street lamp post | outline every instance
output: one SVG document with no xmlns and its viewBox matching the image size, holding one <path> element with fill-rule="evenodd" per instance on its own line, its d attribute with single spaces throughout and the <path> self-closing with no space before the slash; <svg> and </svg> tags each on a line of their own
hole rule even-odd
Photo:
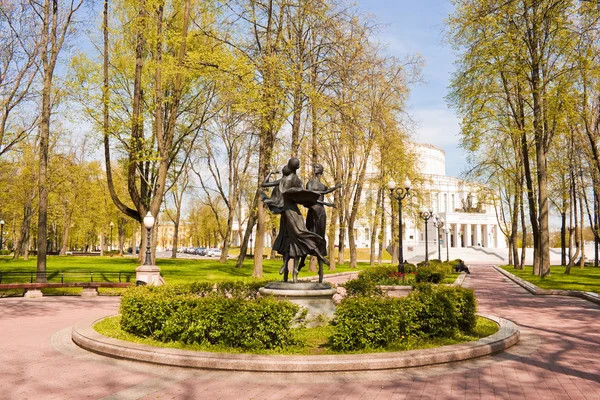
<svg viewBox="0 0 600 400">
<path fill-rule="evenodd" d="M 434 214 L 434 220 L 433 224 L 437 229 L 438 252 L 438 259 L 441 260 L 441 229 L 444 225 L 444 219 L 439 217 L 437 214 Z"/>
<path fill-rule="evenodd" d="M 143 220 L 145 228 L 146 226 L 147 232 L 147 236 L 146 253 L 145 258 L 144 265 L 152 265 L 151 254 L 150 250 L 151 234 L 151 230 L 153 227 L 155 222 L 155 218 L 152 215 L 150 211 L 148 211 L 147 215 L 146 215 Z"/>
<path fill-rule="evenodd" d="M 403 187 L 396 188 L 396 183 L 392 180 L 388 183 L 388 187 L 390 191 L 390 196 L 398 201 L 399 219 L 399 226 L 398 230 L 399 236 L 399 245 L 398 272 L 404 274 L 404 264 L 405 262 L 403 254 L 403 242 L 402 219 L 402 201 L 409 195 L 409 191 L 411 186 L 410 180 L 407 177 L 403 183 Z"/>
<path fill-rule="evenodd" d="M 447 226 L 444 230 L 444 232 L 446 235 L 446 242 L 447 258 L 446 260 L 448 263 L 449 259 L 449 238 L 450 230 Z"/>
<path fill-rule="evenodd" d="M 112 253 L 113 247 L 113 227 L 114 225 L 112 221 L 111 221 L 109 225 L 110 225 L 110 250 Z"/>
<path fill-rule="evenodd" d="M 425 264 L 429 266 L 428 247 L 428 230 L 427 226 L 428 224 L 428 220 L 432 218 L 434 214 L 432 209 L 426 209 L 424 206 L 421 211 L 420 216 L 425 222 Z"/>
<path fill-rule="evenodd" d="M 5 224 L 4 220 L 0 220 L 0 251 L 4 250 L 3 249 L 3 232 L 4 224 Z"/>
</svg>

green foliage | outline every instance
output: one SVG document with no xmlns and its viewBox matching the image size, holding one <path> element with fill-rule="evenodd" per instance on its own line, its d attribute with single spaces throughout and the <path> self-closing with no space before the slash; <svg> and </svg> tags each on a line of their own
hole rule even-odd
<svg viewBox="0 0 600 400">
<path fill-rule="evenodd" d="M 432 263 L 428 266 L 421 266 L 417 269 L 416 276 L 416 282 L 423 282 L 440 283 L 445 277 L 449 273 L 448 270 L 449 267 L 443 263 Z"/>
<path fill-rule="evenodd" d="M 335 313 L 335 330 L 331 338 L 331 345 L 335 350 L 346 351 L 368 349 L 385 348 L 398 339 L 402 330 L 401 317 L 401 311 L 403 307 L 404 299 L 385 297 L 369 297 L 360 296 L 345 298 L 338 306 Z"/>
<path fill-rule="evenodd" d="M 344 287 L 346 290 L 346 294 L 348 297 L 361 296 L 381 296 L 384 294 L 374 281 L 366 279 L 361 279 L 360 277 L 357 279 L 353 279 L 348 281 L 344 283 Z"/>
<path fill-rule="evenodd" d="M 407 263 L 405 264 L 404 265 L 404 271 L 406 274 L 411 273 L 415 273 L 417 269 L 417 267 L 415 264 Z"/>
<path fill-rule="evenodd" d="M 421 337 L 450 337 L 455 333 L 457 326 L 457 321 L 454 308 L 449 298 L 441 294 L 439 288 L 432 285 L 417 285 L 418 289 L 413 291 L 406 299 L 407 304 L 403 309 L 403 318 L 406 323 L 406 330 L 409 335 Z"/>
<path fill-rule="evenodd" d="M 155 287 L 144 286 L 128 289 L 121 302 L 121 330 L 142 337 L 148 337 L 165 342 L 178 341 L 185 343 L 205 343 L 243 349 L 271 349 L 293 344 L 297 342 L 291 330 L 292 326 L 303 321 L 307 312 L 299 313 L 300 307 L 287 301 L 278 301 L 271 297 L 257 298 L 250 285 L 226 283 L 214 292 L 207 285 L 197 284 Z"/>
<path fill-rule="evenodd" d="M 393 266 L 383 266 L 373 267 L 363 270 L 359 275 L 357 279 L 350 280 L 344 284 L 348 296 L 372 296 L 381 295 L 384 293 L 376 286 L 381 285 L 403 285 L 410 284 L 414 278 L 414 273 L 408 273 L 402 274 L 397 271 L 397 266 Z"/>
<path fill-rule="evenodd" d="M 592 292 L 600 294 L 600 268 L 591 267 L 579 268 L 572 268 L 567 275 L 565 266 L 552 266 L 550 275 L 542 278 L 538 276 L 533 275 L 532 266 L 525 266 L 523 270 L 515 269 L 511 264 L 501 267 L 505 270 L 543 289 L 576 290 Z"/>
<path fill-rule="evenodd" d="M 384 348 L 398 344 L 403 340 L 449 338 L 473 331 L 476 325 L 476 301 L 472 290 L 455 287 L 439 286 L 428 283 L 415 284 L 415 290 L 405 298 L 373 297 L 358 296 L 345 298 L 337 308 L 334 321 L 335 330 L 331 339 L 331 345 L 334 350 L 351 351 L 372 348 Z"/>
</svg>

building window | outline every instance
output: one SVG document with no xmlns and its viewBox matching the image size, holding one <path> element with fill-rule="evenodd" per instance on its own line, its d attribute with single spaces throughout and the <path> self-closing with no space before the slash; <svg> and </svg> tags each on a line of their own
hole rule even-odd
<svg viewBox="0 0 600 400">
<path fill-rule="evenodd" d="M 455 199 L 455 194 L 452 194 L 451 196 L 452 210 L 453 212 L 456 208 Z"/>
<path fill-rule="evenodd" d="M 444 193 L 444 197 L 443 210 L 444 212 L 448 212 L 448 210 L 447 193 Z"/>
</svg>

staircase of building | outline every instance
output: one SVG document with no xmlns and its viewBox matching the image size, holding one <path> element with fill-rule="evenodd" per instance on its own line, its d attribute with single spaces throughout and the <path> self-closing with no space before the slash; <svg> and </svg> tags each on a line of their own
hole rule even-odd
<svg viewBox="0 0 600 400">
<path fill-rule="evenodd" d="M 471 262 L 475 262 L 497 264 L 507 264 L 507 249 L 497 248 L 469 247 L 464 248 L 450 248 L 448 254 L 449 260 L 462 259 L 467 263 Z M 411 248 L 411 250 L 405 251 L 405 258 L 411 263 L 415 264 L 425 259 L 425 246 L 416 246 Z M 439 257 L 437 247 L 431 252 L 431 245 L 429 248 L 429 259 L 436 259 Z M 442 260 L 446 260 L 447 255 L 446 248 L 442 248 L 441 251 Z"/>
</svg>

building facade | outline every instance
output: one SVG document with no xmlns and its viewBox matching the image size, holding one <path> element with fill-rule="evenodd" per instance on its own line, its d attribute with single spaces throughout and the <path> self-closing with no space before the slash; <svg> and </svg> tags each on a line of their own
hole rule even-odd
<svg viewBox="0 0 600 400">
<path fill-rule="evenodd" d="M 408 218 L 404 224 L 404 246 L 419 246 L 425 243 L 425 235 L 430 243 L 436 245 L 439 239 L 442 247 L 458 248 L 476 246 L 491 248 L 506 248 L 506 238 L 498 226 L 498 220 L 493 204 L 488 200 L 491 194 L 488 188 L 484 186 L 446 175 L 446 160 L 444 151 L 434 146 L 426 144 L 418 144 L 416 150 L 419 155 L 419 170 L 423 173 L 425 180 L 424 187 L 417 189 L 424 192 L 424 206 L 445 222 L 441 230 L 434 226 L 434 217 L 427 222 L 427 236 L 425 232 L 425 220 L 418 218 Z"/>
</svg>

